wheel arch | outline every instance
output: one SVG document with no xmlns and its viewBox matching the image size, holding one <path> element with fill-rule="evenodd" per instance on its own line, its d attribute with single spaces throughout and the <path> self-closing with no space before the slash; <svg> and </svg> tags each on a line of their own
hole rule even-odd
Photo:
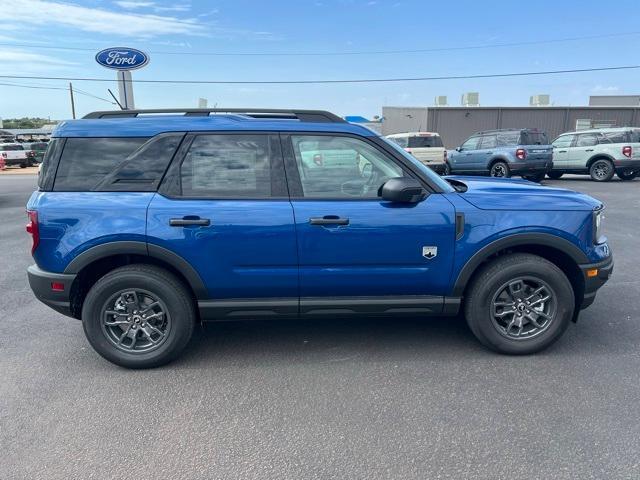
<svg viewBox="0 0 640 480">
<path fill-rule="evenodd" d="M 598 160 L 608 160 L 615 164 L 615 160 L 611 155 L 604 153 L 598 153 L 589 158 L 586 164 L 587 169 L 590 169 L 593 163 Z"/>
<path fill-rule="evenodd" d="M 532 253 L 548 260 L 557 265 L 566 275 L 573 287 L 576 304 L 574 317 L 575 319 L 584 295 L 584 278 L 579 265 L 591 262 L 584 252 L 568 240 L 546 233 L 524 233 L 510 235 L 494 241 L 485 246 L 473 255 L 465 264 L 459 273 L 453 286 L 452 297 L 464 297 L 467 289 L 475 276 L 484 264 L 502 255 L 519 252 L 524 253 Z"/>
<path fill-rule="evenodd" d="M 489 170 L 490 171 L 494 164 L 498 162 L 502 162 L 506 164 L 509 169 L 511 168 L 511 163 L 507 157 L 503 155 L 498 155 L 491 157 L 489 161 L 487 163 L 487 170 Z"/>
<path fill-rule="evenodd" d="M 72 314 L 79 319 L 85 296 L 95 282 L 101 277 L 110 271 L 122 266 L 138 263 L 156 265 L 169 271 L 181 280 L 190 291 L 195 301 L 208 298 L 208 292 L 198 272 L 185 260 L 175 253 L 160 246 L 134 241 L 120 241 L 107 243 L 92 247 L 79 255 L 68 265 L 64 272 L 77 275 L 72 285 L 70 294 Z"/>
</svg>

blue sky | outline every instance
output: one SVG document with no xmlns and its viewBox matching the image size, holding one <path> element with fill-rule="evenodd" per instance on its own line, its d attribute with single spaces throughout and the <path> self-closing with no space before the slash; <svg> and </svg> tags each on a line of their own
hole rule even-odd
<svg viewBox="0 0 640 480">
<path fill-rule="evenodd" d="M 636 1 L 516 2 L 377 0 L 219 0 L 79 0 L 73 3 L 38 0 L 7 0 L 0 12 L 0 70 L 1 74 L 115 78 L 115 73 L 94 63 L 95 51 L 111 46 L 130 46 L 150 52 L 150 65 L 133 73 L 134 79 L 274 80 L 406 77 L 495 73 L 640 64 L 637 55 L 640 38 L 640 11 Z M 450 105 L 459 105 L 462 92 L 479 90 L 481 105 L 526 105 L 531 94 L 549 93 L 555 105 L 585 105 L 592 94 L 640 94 L 640 69 L 537 77 L 346 85 L 135 85 L 136 107 L 141 108 L 196 106 L 198 97 L 207 97 L 210 106 L 298 107 L 328 109 L 342 115 L 377 115 L 383 105 L 431 106 L 436 95 L 448 95 Z M 0 79 L 0 117 L 47 116 L 58 119 L 70 117 L 68 93 L 63 90 L 42 90 L 23 86 L 64 88 L 65 81 Z M 631 35 L 534 45 L 417 53 L 401 53 L 366 55 L 226 56 L 170 55 L 161 52 L 285 53 L 350 52 L 448 48 L 546 40 L 637 32 Z M 108 103 L 79 93 L 76 100 L 78 114 L 111 107 Z M 74 88 L 108 99 L 108 84 L 74 81 Z M 53 46 L 87 50 L 55 50 Z"/>
</svg>

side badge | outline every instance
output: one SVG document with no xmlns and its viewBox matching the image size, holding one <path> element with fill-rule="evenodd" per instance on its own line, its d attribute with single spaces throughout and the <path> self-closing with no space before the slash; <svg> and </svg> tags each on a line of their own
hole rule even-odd
<svg viewBox="0 0 640 480">
<path fill-rule="evenodd" d="M 437 246 L 423 246 L 422 251 L 422 256 L 427 259 L 430 260 L 436 257 L 437 255 Z"/>
</svg>

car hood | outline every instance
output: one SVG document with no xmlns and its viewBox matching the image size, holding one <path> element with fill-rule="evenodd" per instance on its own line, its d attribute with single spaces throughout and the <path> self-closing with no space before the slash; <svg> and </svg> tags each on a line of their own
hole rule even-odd
<svg viewBox="0 0 640 480">
<path fill-rule="evenodd" d="M 446 180 L 467 190 L 458 194 L 477 208 L 488 210 L 547 210 L 551 211 L 568 210 L 592 210 L 602 207 L 601 202 L 587 195 L 567 189 L 544 186 L 537 183 L 524 180 L 478 177 L 448 176 Z"/>
</svg>

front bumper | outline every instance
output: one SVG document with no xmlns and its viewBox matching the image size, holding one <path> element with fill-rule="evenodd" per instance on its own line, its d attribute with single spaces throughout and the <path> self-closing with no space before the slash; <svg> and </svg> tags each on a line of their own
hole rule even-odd
<svg viewBox="0 0 640 480">
<path fill-rule="evenodd" d="M 613 272 L 614 263 L 612 254 L 609 257 L 597 263 L 580 265 L 585 281 L 585 287 L 584 294 L 580 309 L 585 309 L 593 303 L 598 289 L 602 287 L 608 280 Z M 592 272 L 597 269 L 597 274 L 593 276 L 589 276 L 588 272 Z"/>
<path fill-rule="evenodd" d="M 32 265 L 27 268 L 27 273 L 30 286 L 36 297 L 42 302 L 53 309 L 67 316 L 73 316 L 71 311 L 70 300 L 70 294 L 73 283 L 77 275 L 73 274 L 66 274 L 54 273 L 42 270 L 36 265 Z M 55 291 L 53 288 L 53 283 L 57 284 Z"/>
</svg>

